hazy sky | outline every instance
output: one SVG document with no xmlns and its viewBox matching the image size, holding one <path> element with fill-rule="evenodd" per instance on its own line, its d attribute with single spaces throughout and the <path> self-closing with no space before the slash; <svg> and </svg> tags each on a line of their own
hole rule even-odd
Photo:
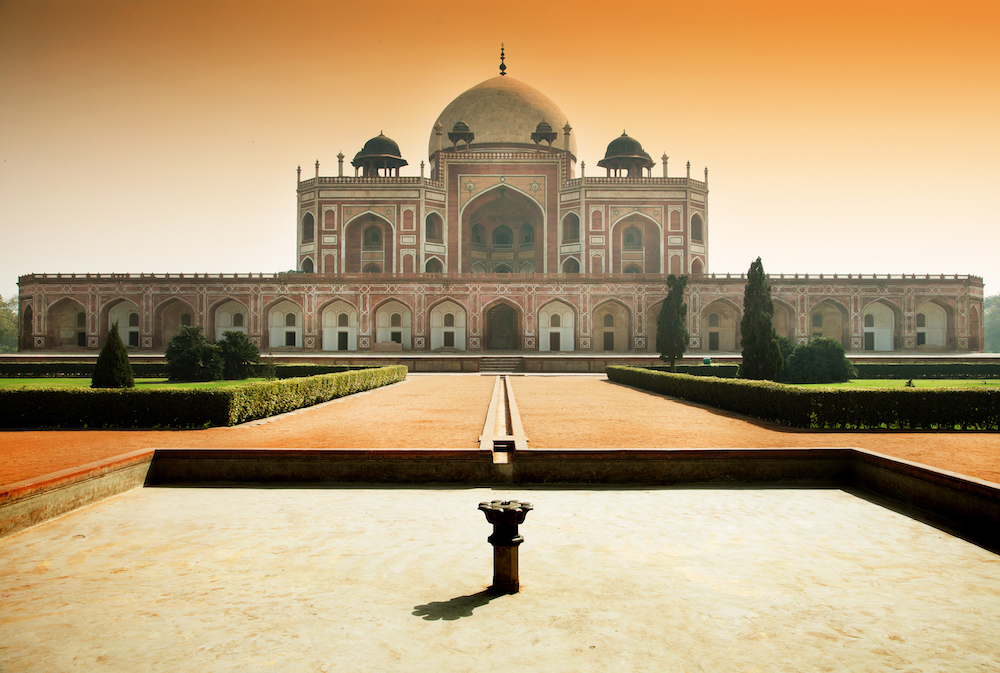
<svg viewBox="0 0 1000 673">
<path fill-rule="evenodd" d="M 272 272 L 295 266 L 295 168 L 311 178 L 317 158 L 323 175 L 335 175 L 338 150 L 350 158 L 380 130 L 397 141 L 410 164 L 402 174 L 418 175 L 435 118 L 456 95 L 497 73 L 499 44 L 506 42 L 508 73 L 548 94 L 568 115 L 591 176 L 608 143 L 626 129 L 654 157 L 669 154 L 671 175 L 682 175 L 688 159 L 695 177 L 710 167 L 710 271 L 741 273 L 759 254 L 768 273 L 969 273 L 985 277 L 988 294 L 1000 293 L 1000 1 L 853 0 L 588 2 L 299 2 L 196 0 L 0 0 L 0 295 L 14 294 L 18 275 L 35 272 Z"/>
</svg>

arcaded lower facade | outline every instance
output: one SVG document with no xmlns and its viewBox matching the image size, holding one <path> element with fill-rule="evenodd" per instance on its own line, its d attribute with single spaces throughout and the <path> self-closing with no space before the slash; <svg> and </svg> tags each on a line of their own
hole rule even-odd
<svg viewBox="0 0 1000 673">
<path fill-rule="evenodd" d="M 368 141 L 347 165 L 341 153 L 335 175 L 298 179 L 295 235 L 296 273 L 245 275 L 85 275 L 35 274 L 20 277 L 21 350 L 98 350 L 115 321 L 127 346 L 138 351 L 161 352 L 181 324 L 200 325 L 215 339 L 228 329 L 247 333 L 265 352 L 333 352 L 343 351 L 652 353 L 655 349 L 655 322 L 668 274 L 688 274 L 689 353 L 739 352 L 743 278 L 709 271 L 708 174 L 693 180 L 688 162 L 677 177 L 670 177 L 665 154 L 658 167 L 639 142 L 625 134 L 610 141 L 605 157 L 591 170 L 577 160 L 575 132 L 558 106 L 534 88 L 502 74 L 467 90 L 445 108 L 431 129 L 427 162 L 420 161 L 420 178 L 398 175 L 407 163 L 395 142 L 381 134 Z M 968 352 L 982 349 L 983 282 L 978 276 L 803 276 L 771 276 L 777 332 L 801 344 L 818 335 L 839 339 L 849 352 Z"/>
</svg>

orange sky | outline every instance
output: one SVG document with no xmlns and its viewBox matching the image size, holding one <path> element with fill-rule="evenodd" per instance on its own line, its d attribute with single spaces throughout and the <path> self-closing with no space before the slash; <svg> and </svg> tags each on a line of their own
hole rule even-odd
<svg viewBox="0 0 1000 673">
<path fill-rule="evenodd" d="M 380 130 L 397 141 L 416 176 L 435 117 L 457 94 L 497 73 L 499 42 L 506 42 L 508 73 L 548 94 L 568 115 L 591 176 L 609 141 L 626 129 L 656 159 L 667 152 L 672 175 L 681 175 L 688 159 L 696 176 L 710 167 L 710 271 L 740 273 L 759 254 L 771 273 L 971 273 L 985 277 L 989 294 L 1000 292 L 1000 169 L 1000 39 L 1000 2 L 713 1 L 689 2 L 358 2 L 273 2 L 201 0 L 0 0 L 0 295 L 14 294 L 17 275 L 33 272 L 233 272 L 286 270 L 294 266 L 295 166 L 311 177 L 317 158 L 323 174 L 335 174 L 338 150 L 350 158 Z"/>
</svg>

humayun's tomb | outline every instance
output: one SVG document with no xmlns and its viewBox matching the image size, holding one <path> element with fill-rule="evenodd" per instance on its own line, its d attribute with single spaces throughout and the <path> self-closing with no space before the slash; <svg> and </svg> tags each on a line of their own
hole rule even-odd
<svg viewBox="0 0 1000 673">
<path fill-rule="evenodd" d="M 577 161 L 576 136 L 561 108 L 539 91 L 502 73 L 465 91 L 444 108 L 430 131 L 427 163 L 420 162 L 420 177 L 399 176 L 407 162 L 396 143 L 382 133 L 366 142 L 345 171 L 343 153 L 335 176 L 298 177 L 295 232 L 296 272 L 265 274 L 32 274 L 19 277 L 22 351 L 95 353 L 116 321 L 124 341 L 137 355 L 161 353 L 180 325 L 200 325 L 214 339 L 229 329 L 244 332 L 265 352 L 321 356 L 409 351 L 411 356 L 454 353 L 481 356 L 490 351 L 598 356 L 655 356 L 656 317 L 669 274 L 686 274 L 690 354 L 739 353 L 744 277 L 710 272 L 708 177 L 669 176 L 665 154 L 659 168 L 637 140 L 624 134 L 611 140 L 596 175 L 587 176 L 585 163 Z M 850 354 L 974 352 L 982 348 L 983 281 L 974 275 L 770 275 L 777 333 L 801 344 L 818 335 L 839 339 Z"/>
</svg>

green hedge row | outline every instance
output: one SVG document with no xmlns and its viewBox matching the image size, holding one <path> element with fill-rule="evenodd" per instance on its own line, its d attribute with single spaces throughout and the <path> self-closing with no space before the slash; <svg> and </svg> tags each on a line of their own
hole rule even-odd
<svg viewBox="0 0 1000 673">
<path fill-rule="evenodd" d="M 739 368 L 739 364 L 716 365 L 676 365 L 676 373 L 693 375 L 694 376 L 711 376 L 719 378 L 736 378 L 738 374 Z M 656 371 L 666 371 L 670 373 L 671 369 L 669 365 L 653 365 L 645 368 Z"/>
<path fill-rule="evenodd" d="M 957 362 L 949 363 L 903 364 L 889 363 L 865 364 L 855 364 L 858 374 L 858 378 L 871 379 L 975 379 L 1000 378 L 1000 363 L 966 363 Z"/>
<path fill-rule="evenodd" d="M 971 389 L 926 389 L 908 388 L 887 390 L 873 389 L 805 389 L 773 382 L 693 376 L 631 367 L 611 366 L 606 369 L 610 380 L 643 389 L 794 427 L 828 429 L 875 429 L 1000 430 L 1000 390 L 995 388 Z"/>
<path fill-rule="evenodd" d="M 184 428 L 233 425 L 290 411 L 406 379 L 407 367 L 400 365 L 386 367 L 291 379 L 247 383 L 243 385 L 216 389 L 112 390 L 98 389 L 0 389 L 0 428 Z"/>
<path fill-rule="evenodd" d="M 94 369 L 94 363 L 66 362 L 27 363 L 11 362 L 2 362 L 0 366 L 0 378 L 39 378 L 54 377 L 77 378 L 90 378 Z M 313 364 L 275 364 L 275 376 L 280 379 L 310 376 L 371 368 L 363 365 L 352 366 Z M 166 363 L 131 363 L 136 378 L 167 378 Z M 254 377 L 262 376 L 263 364 L 255 365 Z"/>
</svg>

